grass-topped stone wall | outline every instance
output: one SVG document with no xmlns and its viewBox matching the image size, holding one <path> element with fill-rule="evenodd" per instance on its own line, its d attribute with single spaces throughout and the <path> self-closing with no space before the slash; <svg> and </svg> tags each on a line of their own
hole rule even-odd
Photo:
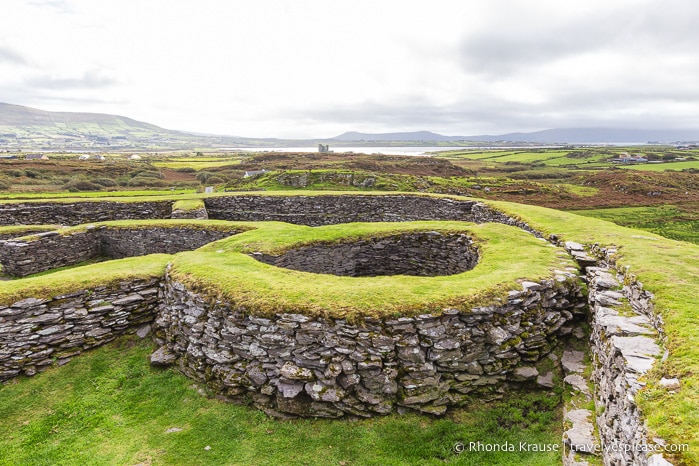
<svg viewBox="0 0 699 466">
<path fill-rule="evenodd" d="M 182 251 L 196 249 L 204 245 L 239 232 L 239 228 L 226 223 L 209 222 L 205 223 L 188 220 L 178 221 L 128 221 L 106 222 L 50 231 L 4 241 L 0 241 L 0 262 L 4 275 L 25 276 L 60 267 L 69 266 L 97 257 L 114 259 L 158 253 L 171 254 Z"/>
<path fill-rule="evenodd" d="M 432 220 L 470 220 L 471 209 L 475 202 L 468 200 L 455 200 L 442 197 L 386 194 L 377 195 L 346 194 L 341 196 L 328 194 L 307 195 L 296 193 L 292 195 L 275 195 L 241 194 L 233 196 L 218 196 L 204 198 L 209 218 L 236 221 L 277 221 L 314 226 L 355 222 L 378 222 Z"/>
<path fill-rule="evenodd" d="M 59 200 L 52 202 L 41 201 L 37 202 L 0 202 L 0 225 L 40 225 L 44 224 L 67 225 L 76 225 L 94 222 L 121 220 L 152 219 L 164 219 L 171 218 L 173 201 L 169 200 L 149 201 L 132 200 L 128 202 L 107 201 L 101 200 L 72 202 L 68 200 Z"/>
<path fill-rule="evenodd" d="M 233 399 L 250 399 L 258 407 L 276 416 L 339 417 L 349 415 L 368 417 L 406 408 L 437 415 L 477 394 L 493 394 L 513 384 L 536 386 L 539 368 L 560 337 L 572 331 L 574 314 L 581 314 L 585 304 L 573 263 L 561 251 L 516 228 L 495 224 L 476 225 L 462 222 L 415 222 L 336 225 L 315 228 L 282 224 L 268 224 L 190 253 L 179 254 L 170 266 L 164 284 L 164 307 L 154 325 L 161 348 L 154 354 L 154 361 L 175 362 L 182 372 L 204 383 L 218 395 Z M 313 253 L 332 244 L 348 250 L 358 244 L 379 246 L 378 251 L 397 238 L 410 239 L 412 248 L 433 239 L 445 241 L 455 255 L 472 249 L 469 238 L 477 245 L 482 260 L 472 270 L 440 276 L 397 275 L 353 276 L 292 270 L 261 262 L 250 256 L 268 256 Z M 376 270 L 387 271 L 383 263 Z"/>
</svg>

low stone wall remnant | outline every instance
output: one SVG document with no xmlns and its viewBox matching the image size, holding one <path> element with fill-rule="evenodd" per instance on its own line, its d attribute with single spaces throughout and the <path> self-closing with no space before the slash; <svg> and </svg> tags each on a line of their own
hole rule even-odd
<svg viewBox="0 0 699 466">
<path fill-rule="evenodd" d="M 645 466 L 649 460 L 647 453 L 650 442 L 641 412 L 636 404 L 636 395 L 645 384 L 638 380 L 652 368 L 662 351 L 657 342 L 660 336 L 656 327 L 658 318 L 653 310 L 652 297 L 637 281 L 629 279 L 611 267 L 589 267 L 587 271 L 589 286 L 588 300 L 590 305 L 592 330 L 591 349 L 594 359 L 593 381 L 596 385 L 597 425 L 603 445 L 617 448 L 607 448 L 602 458 L 606 466 L 621 464 Z M 599 251 L 610 259 L 616 251 L 612 249 Z"/>
<path fill-rule="evenodd" d="M 121 335 L 132 332 L 153 321 L 158 307 L 158 279 L 128 281 L 112 286 L 104 286 L 46 299 L 28 298 L 0 308 L 0 381 L 9 379 L 22 373 L 31 376 L 55 363 L 61 365 L 84 351 L 104 344 Z"/>
</svg>

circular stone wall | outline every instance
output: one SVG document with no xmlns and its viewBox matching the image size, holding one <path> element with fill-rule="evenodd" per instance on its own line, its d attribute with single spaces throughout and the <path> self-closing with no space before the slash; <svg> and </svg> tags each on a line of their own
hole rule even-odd
<svg viewBox="0 0 699 466">
<path fill-rule="evenodd" d="M 473 246 L 473 242 L 466 234 L 429 232 L 413 232 L 375 238 L 362 239 L 349 243 L 326 243 L 292 249 L 278 256 L 257 253 L 251 256 L 265 263 L 279 267 L 306 272 L 355 277 L 395 275 L 428 276 L 438 276 L 458 274 L 473 269 L 479 261 L 478 250 Z"/>
</svg>

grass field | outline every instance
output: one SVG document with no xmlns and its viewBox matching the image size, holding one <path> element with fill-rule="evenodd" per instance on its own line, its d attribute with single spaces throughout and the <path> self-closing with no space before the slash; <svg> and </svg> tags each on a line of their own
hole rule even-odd
<svg viewBox="0 0 699 466">
<path fill-rule="evenodd" d="M 575 214 L 611 221 L 620 225 L 644 230 L 659 234 L 667 238 L 699 244 L 699 205 L 686 204 L 684 205 L 666 205 L 643 207 L 628 207 L 622 208 L 600 209 L 574 211 Z"/>
<path fill-rule="evenodd" d="M 225 403 L 205 397 L 193 382 L 173 370 L 152 369 L 148 363 L 149 353 L 155 349 L 151 342 L 127 337 L 76 358 L 66 366 L 51 369 L 32 378 L 19 378 L 0 387 L 0 465 L 213 465 L 443 465 L 551 465 L 561 463 L 560 452 L 465 452 L 457 455 L 452 448 L 458 442 L 476 441 L 518 444 L 522 442 L 544 445 L 559 444 L 561 432 L 559 396 L 520 393 L 506 401 L 490 403 L 477 402 L 471 406 L 456 410 L 447 418 L 439 419 L 413 414 L 390 416 L 368 420 L 311 420 L 277 421 L 254 409 Z"/>
<path fill-rule="evenodd" d="M 190 168 L 196 170 L 201 170 L 209 168 L 226 166 L 229 165 L 236 165 L 241 163 L 241 157 L 208 157 L 186 158 L 174 158 L 164 161 L 156 161 L 152 162 L 152 165 L 157 167 L 175 169 Z"/>
<path fill-rule="evenodd" d="M 682 161 L 678 162 L 668 162 L 656 164 L 636 164 L 632 166 L 622 166 L 622 168 L 637 170 L 642 171 L 663 171 L 674 170 L 678 171 L 688 169 L 692 169 L 699 170 L 699 161 Z"/>
</svg>

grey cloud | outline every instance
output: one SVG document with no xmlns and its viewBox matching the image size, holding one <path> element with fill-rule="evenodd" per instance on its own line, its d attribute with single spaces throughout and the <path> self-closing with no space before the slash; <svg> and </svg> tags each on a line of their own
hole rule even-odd
<svg viewBox="0 0 699 466">
<path fill-rule="evenodd" d="M 37 76 L 27 79 L 26 83 L 30 86 L 43 89 L 58 90 L 87 89 L 100 89 L 110 87 L 119 84 L 117 80 L 97 72 L 88 72 L 77 78 L 56 78 L 46 75 Z"/>
<path fill-rule="evenodd" d="M 663 93 L 648 92 L 641 90 L 620 91 L 616 89 L 607 90 L 601 89 L 594 92 L 579 93 L 572 90 L 561 92 L 544 102 L 533 104 L 479 96 L 468 96 L 449 106 L 439 106 L 418 98 L 408 98 L 388 104 L 369 102 L 356 105 L 306 109 L 280 113 L 275 116 L 294 121 L 306 121 L 309 125 L 322 124 L 340 125 L 350 129 L 372 127 L 394 130 L 429 130 L 448 135 L 498 134 L 511 131 L 531 131 L 544 129 L 586 126 L 629 127 L 641 127 L 663 129 L 699 126 L 699 120 L 690 116 L 673 115 L 666 105 L 673 102 L 694 103 L 699 108 L 699 91 L 691 93 L 669 89 Z"/>
<path fill-rule="evenodd" d="M 23 65 L 28 63 L 26 59 L 18 53 L 8 47 L 4 46 L 0 46 L 0 63 L 4 62 L 16 65 Z"/>
<path fill-rule="evenodd" d="M 565 58 L 572 58 L 586 53 L 604 51 L 624 53 L 633 52 L 650 60 L 658 56 L 668 56 L 684 51 L 694 52 L 699 41 L 699 10 L 693 0 L 670 0 L 637 6 L 613 7 L 565 21 L 542 21 L 540 16 L 546 16 L 545 10 L 536 11 L 516 10 L 511 15 L 523 14 L 516 22 L 490 25 L 485 31 L 473 34 L 464 38 L 457 50 L 457 59 L 467 73 L 491 76 L 503 75 L 508 76 L 538 65 Z"/>
</svg>

